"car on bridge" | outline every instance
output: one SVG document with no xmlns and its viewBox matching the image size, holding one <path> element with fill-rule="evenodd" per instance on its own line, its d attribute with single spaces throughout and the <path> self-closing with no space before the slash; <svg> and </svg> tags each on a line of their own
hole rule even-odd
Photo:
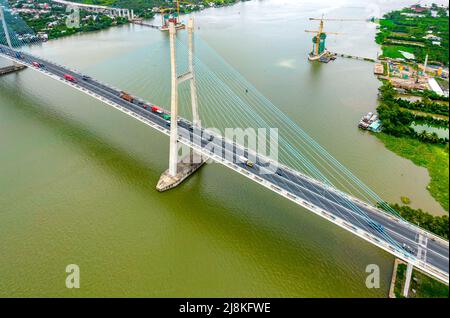
<svg viewBox="0 0 450 318">
<path fill-rule="evenodd" d="M 249 161 L 246 157 L 242 156 L 239 156 L 239 160 L 244 163 L 249 167 L 252 168 L 254 167 L 254 163 L 250 160 Z"/>
<path fill-rule="evenodd" d="M 67 74 L 65 74 L 64 77 L 65 80 L 75 83 L 77 82 L 75 78 L 71 75 Z"/>
<path fill-rule="evenodd" d="M 371 220 L 370 219 L 368 223 L 370 227 L 377 231 L 381 233 L 384 233 L 384 227 L 380 224 Z"/>
</svg>

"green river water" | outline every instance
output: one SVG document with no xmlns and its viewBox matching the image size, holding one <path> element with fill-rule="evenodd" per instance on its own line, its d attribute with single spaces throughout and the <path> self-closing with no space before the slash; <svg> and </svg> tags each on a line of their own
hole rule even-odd
<svg viewBox="0 0 450 318">
<path fill-rule="evenodd" d="M 29 70 L 0 78 L 0 296 L 54 296 L 71 297 L 94 296 L 171 296 L 378 297 L 386 297 L 393 264 L 392 256 L 219 165 L 207 165 L 176 190 L 161 194 L 155 190 L 156 182 L 168 164 L 168 138 L 113 109 L 64 85 Z M 306 19 L 311 16 L 364 17 L 386 8 L 346 1 L 340 6 L 334 1 L 249 1 L 229 7 L 210 9 L 196 14 L 199 35 L 227 61 L 337 158 L 386 200 L 398 202 L 401 196 L 411 197 L 412 205 L 440 214 L 444 212 L 425 189 L 429 179 L 427 171 L 391 153 L 375 138 L 358 130 L 356 125 L 359 118 L 376 107 L 377 88 L 380 84 L 373 75 L 371 63 L 341 58 L 329 64 L 317 65 L 307 62 L 306 56 L 310 49 L 311 35 L 303 32 L 304 28 L 315 29 L 317 24 Z M 138 26 L 123 26 L 95 33 L 75 36 L 46 43 L 32 52 L 84 71 L 99 79 L 162 105 L 170 88 L 158 85 L 160 63 L 153 49 L 168 37 L 157 30 Z M 346 33 L 339 37 L 329 37 L 328 47 L 334 51 L 374 57 L 379 49 L 373 42 L 376 27 L 367 23 L 335 23 L 325 25 L 329 30 Z M 78 263 L 81 271 L 81 289 L 70 290 L 65 287 L 65 266 Z M 381 288 L 368 290 L 365 284 L 367 264 L 379 264 L 381 271 Z"/>
</svg>

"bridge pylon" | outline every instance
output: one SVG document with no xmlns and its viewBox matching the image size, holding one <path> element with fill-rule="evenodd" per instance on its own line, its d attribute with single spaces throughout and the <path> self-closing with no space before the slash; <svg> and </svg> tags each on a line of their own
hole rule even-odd
<svg viewBox="0 0 450 318">
<path fill-rule="evenodd" d="M 12 44 L 8 29 L 6 21 L 6 16 L 5 18 L 4 10 L 3 6 L 0 6 L 0 18 L 2 22 L 2 26 L 5 36 L 8 45 L 12 50 Z"/>
<path fill-rule="evenodd" d="M 200 126 L 200 118 L 198 110 L 198 103 L 193 58 L 194 47 L 193 43 L 194 21 L 190 18 L 187 25 L 188 35 L 188 51 L 189 66 L 187 72 L 178 76 L 176 62 L 176 50 L 175 41 L 177 30 L 173 22 L 169 23 L 170 52 L 171 70 L 171 110 L 170 133 L 169 168 L 162 174 L 156 187 L 158 191 L 162 192 L 173 188 L 178 185 L 202 166 L 204 162 L 203 158 L 192 149 L 190 149 L 189 158 L 185 157 L 180 160 L 178 153 L 178 85 L 186 81 L 190 81 L 191 104 L 192 108 L 193 120 L 192 120 L 194 131 L 197 131 Z"/>
<path fill-rule="evenodd" d="M 7 24 L 3 6 L 0 6 L 0 18 L 2 26 L 5 36 L 7 44 L 10 49 L 13 49 L 12 43 Z M 0 76 L 19 71 L 23 69 L 25 67 L 20 65 L 13 61 L 13 65 L 2 68 L 0 68 Z"/>
</svg>

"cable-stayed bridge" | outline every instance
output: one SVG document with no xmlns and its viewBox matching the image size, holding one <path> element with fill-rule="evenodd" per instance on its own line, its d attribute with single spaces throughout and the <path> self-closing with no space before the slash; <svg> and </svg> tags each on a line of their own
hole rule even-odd
<svg viewBox="0 0 450 318">
<path fill-rule="evenodd" d="M 161 186 L 174 186 L 200 166 L 204 159 L 209 158 L 240 174 L 369 242 L 404 260 L 408 263 L 447 283 L 449 248 L 448 241 L 405 221 L 378 196 L 327 152 L 290 119 L 265 98 L 235 70 L 230 67 L 222 59 L 218 62 L 223 68 L 217 70 L 207 65 L 193 49 L 193 23 L 189 24 L 186 44 L 174 29 L 169 33 L 170 51 L 165 61 L 170 63 L 171 74 L 170 78 L 171 92 L 170 112 L 134 96 L 67 67 L 29 53 L 22 49 L 24 44 L 19 33 L 14 31 L 18 24 L 25 28 L 20 21 L 11 22 L 6 14 L 2 20 L 3 32 L 0 36 L 0 56 L 31 69 L 89 95 L 169 136 L 170 140 L 169 170 L 164 173 L 161 179 Z M 233 140 L 222 137 L 217 131 L 201 128 L 205 122 L 219 128 L 236 127 L 279 128 L 278 149 L 280 156 L 278 161 Z M 182 144 L 194 150 L 197 158 L 202 157 L 199 163 L 180 164 L 178 144 Z M 179 116 L 179 104 L 183 107 L 183 101 L 191 106 L 192 121 Z M 205 47 L 207 57 L 215 56 L 213 50 Z M 183 83 L 190 83 L 186 88 Z M 196 45 L 200 40 L 195 38 Z"/>
</svg>

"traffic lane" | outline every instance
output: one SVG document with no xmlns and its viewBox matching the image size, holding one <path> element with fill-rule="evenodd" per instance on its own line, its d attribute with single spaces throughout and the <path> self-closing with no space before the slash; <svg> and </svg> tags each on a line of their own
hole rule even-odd
<svg viewBox="0 0 450 318">
<path fill-rule="evenodd" d="M 371 210 L 365 211 L 367 214 L 347 211 L 356 206 L 354 202 L 344 197 L 339 196 L 337 193 L 331 192 L 316 184 L 292 174 L 288 171 L 282 170 L 281 174 L 278 174 L 279 180 L 275 177 L 271 177 L 275 174 L 263 175 L 257 171 L 262 168 L 257 165 L 261 160 L 256 160 L 255 170 L 250 168 L 236 160 L 237 156 L 247 152 L 243 148 L 239 149 L 240 153 L 236 153 L 237 149 L 230 142 L 226 148 L 225 140 L 213 141 L 217 146 L 222 147 L 226 153 L 230 149 L 234 149 L 234 152 L 228 155 L 234 159 L 235 164 L 264 179 L 268 179 L 270 182 L 283 188 L 289 192 L 293 192 L 300 191 L 299 197 L 312 203 L 315 202 L 317 206 L 321 207 L 333 213 L 334 209 L 328 209 L 331 207 L 321 198 L 325 197 L 330 201 L 340 203 L 338 207 L 342 207 L 346 210 L 340 210 L 338 216 L 362 228 L 376 236 L 380 236 L 377 230 L 373 229 L 368 222 L 368 218 L 375 213 Z M 386 228 L 394 232 L 402 232 L 398 235 L 402 239 L 398 241 L 409 245 L 414 245 L 415 234 L 411 232 L 409 228 L 403 228 L 397 225 L 394 225 L 380 215 L 376 214 L 376 219 L 386 226 Z M 292 185 L 287 184 L 281 179 L 287 177 L 287 181 L 291 182 L 296 186 L 300 186 L 309 190 L 320 196 L 320 200 L 315 200 L 311 197 L 311 193 L 308 194 L 298 188 L 293 191 Z M 357 207 L 362 210 L 367 207 L 361 206 Z M 360 218 L 355 217 L 356 213 Z M 391 238 L 396 244 L 396 241 Z"/>
<path fill-rule="evenodd" d="M 148 119 L 156 123 L 162 127 L 166 126 L 166 121 L 152 112 L 141 107 L 137 105 L 124 100 L 120 96 L 117 92 L 103 89 L 104 86 L 97 86 L 97 83 L 92 81 L 86 81 L 82 79 L 82 76 L 72 72 L 71 75 L 77 80 L 74 84 L 86 89 L 120 105 L 127 109 Z M 46 69 L 52 73 L 64 79 L 64 75 L 69 73 L 68 71 L 59 67 L 55 67 L 52 65 L 47 64 Z"/>
<path fill-rule="evenodd" d="M 411 241 L 393 230 L 391 231 L 389 228 L 389 236 L 393 242 L 387 241 L 385 237 L 380 236 L 380 233 L 376 232 L 369 226 L 365 224 L 362 226 L 357 226 L 356 223 L 349 220 L 348 218 L 351 214 L 354 220 L 355 219 L 362 216 L 356 214 L 352 211 L 344 211 L 348 209 L 341 207 L 332 202 L 325 202 L 320 199 L 322 198 L 317 198 L 318 200 L 311 199 L 311 196 L 308 201 L 318 206 L 323 205 L 326 211 L 333 211 L 333 214 L 347 220 L 349 222 L 353 225 L 363 229 L 368 232 L 373 234 L 381 240 L 391 244 L 394 242 L 401 247 L 403 243 L 407 244 L 411 244 Z M 427 262 L 433 265 L 444 272 L 448 272 L 448 258 L 446 258 L 442 255 L 433 251 L 428 252 Z M 410 256 L 411 253 L 401 248 L 396 248 L 406 256 Z M 417 256 L 417 250 L 414 251 L 415 256 Z"/>
<path fill-rule="evenodd" d="M 366 219 L 356 218 L 354 212 L 349 212 L 348 208 L 336 203 L 335 198 L 329 198 L 325 200 L 321 192 L 317 193 L 308 188 L 308 184 L 300 183 L 302 184 L 295 183 L 291 180 L 283 180 L 283 178 L 276 174 L 270 173 L 271 174 L 258 173 L 259 167 L 250 168 L 245 164 L 236 159 L 235 164 L 251 173 L 256 175 L 261 178 L 266 180 L 279 187 L 311 203 L 328 211 L 332 214 L 345 220 L 351 224 L 360 228 L 362 228 L 368 232 L 386 241 L 389 241 L 384 237 L 380 237 L 380 233 L 369 225 Z M 231 144 L 227 144 L 231 147 L 224 147 L 225 152 L 229 152 L 232 149 Z M 235 157 L 241 154 L 233 153 L 228 153 L 229 157 Z M 395 240 L 392 240 L 391 244 L 396 244 Z M 222 139 L 218 145 L 223 145 Z M 241 148 L 241 153 L 243 152 Z"/>
<path fill-rule="evenodd" d="M 77 82 L 75 84 L 91 91 L 102 97 L 109 99 L 133 112 L 138 114 L 158 124 L 159 126 L 168 128 L 165 120 L 152 112 L 143 108 L 141 109 L 139 105 L 132 103 L 130 103 L 120 98 L 120 92 L 91 79 L 89 80 L 83 80 L 82 75 L 69 69 L 62 67 L 26 53 L 21 53 L 24 61 L 31 65 L 29 67 L 35 67 L 31 63 L 36 62 L 44 66 L 43 69 L 47 71 L 64 79 L 64 75 L 67 74 L 73 76 Z M 16 51 L 7 48 L 10 56 L 15 57 Z"/>
<path fill-rule="evenodd" d="M 346 213 L 341 210 L 335 210 L 337 206 L 334 204 L 334 209 L 328 209 L 327 203 L 322 200 L 324 196 L 324 192 L 328 193 L 327 189 L 319 188 L 318 190 L 316 183 L 311 184 L 316 187 L 314 192 L 320 196 L 320 200 L 313 200 L 310 195 L 306 195 L 305 192 L 300 190 L 301 194 L 299 197 L 302 197 L 311 203 L 316 202 L 316 205 L 321 206 L 327 210 L 340 212 L 337 216 L 347 220 L 370 233 L 380 236 L 380 233 L 372 228 L 367 222 L 366 216 L 364 214 L 356 213 L 353 211 L 348 211 L 349 206 L 356 205 L 353 201 L 343 205 L 342 207 L 350 213 Z M 407 246 L 418 244 L 414 241 L 415 237 L 413 232 L 411 236 L 411 227 L 403 227 L 401 223 L 396 225 L 391 222 L 382 215 L 380 215 L 371 210 L 367 210 L 369 216 L 373 215 L 383 224 L 387 224 L 386 229 L 395 235 L 396 239 L 393 239 L 392 236 L 388 235 L 389 238 L 396 243 L 406 244 Z M 309 190 L 313 190 L 309 186 L 311 182 L 302 178 L 295 178 L 298 176 L 291 175 L 292 180 L 288 178 L 288 181 L 294 183 L 295 186 L 301 185 Z M 287 189 L 270 173 L 271 177 L 265 178 L 289 192 L 292 192 L 292 185 L 287 187 Z M 430 252 L 436 254 L 436 256 L 443 259 L 443 263 L 448 262 L 448 257 L 445 257 L 445 252 L 443 256 L 437 251 L 430 250 Z M 336 204 L 336 196 L 340 195 L 332 192 L 330 197 L 328 199 Z M 350 200 L 345 197 L 340 197 L 337 201 L 342 203 L 343 201 Z M 289 173 L 275 174 L 279 177 L 289 176 Z M 350 215 L 357 222 L 353 222 L 347 219 Z M 261 175 L 251 169 L 245 168 L 251 172 L 261 176 Z M 405 254 L 410 254 L 402 248 L 400 250 Z M 367 207 L 360 206 L 361 210 Z M 257 166 L 254 168 L 262 168 Z"/>
<path fill-rule="evenodd" d="M 309 188 L 315 192 L 331 199 L 337 198 L 338 201 L 343 202 L 344 205 L 350 208 L 359 210 L 361 215 L 365 216 L 387 228 L 394 229 L 394 228 L 401 232 L 405 236 L 414 241 L 417 233 L 415 228 L 408 227 L 408 226 L 400 222 L 396 223 L 387 217 L 380 213 L 378 213 L 367 207 L 363 205 L 357 203 L 332 191 L 329 191 L 317 184 L 299 176 L 291 173 L 290 171 L 284 170 L 284 174 L 289 175 L 294 182 L 299 183 L 305 185 L 306 182 Z"/>
</svg>

